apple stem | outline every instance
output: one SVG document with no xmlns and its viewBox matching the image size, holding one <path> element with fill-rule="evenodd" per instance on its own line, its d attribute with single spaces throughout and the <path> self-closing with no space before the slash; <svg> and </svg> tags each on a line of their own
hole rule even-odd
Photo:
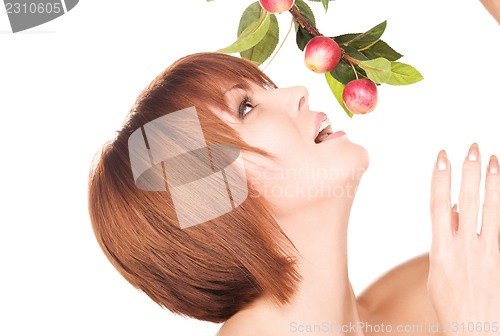
<svg viewBox="0 0 500 336">
<path fill-rule="evenodd" d="M 352 63 L 357 64 L 359 64 L 359 60 L 358 60 L 354 58 L 353 58 L 345 53 L 344 54 L 343 56 L 349 63 L 354 64 Z"/>
<path fill-rule="evenodd" d="M 295 6 L 292 6 L 292 7 L 289 11 L 292 15 L 296 22 L 311 35 L 314 37 L 317 36 L 322 36 L 322 35 L 315 27 L 311 25 L 301 13 L 297 10 Z"/>
<path fill-rule="evenodd" d="M 285 36 L 283 40 L 279 46 L 274 54 L 266 65 L 262 70 L 263 71 L 265 71 L 267 68 L 272 62 L 281 49 L 284 43 L 287 39 L 291 31 L 293 24 L 294 20 L 292 18 L 288 31 Z"/>
<path fill-rule="evenodd" d="M 351 62 L 348 58 L 347 60 L 349 63 L 351 67 L 352 68 L 355 75 L 356 79 L 359 79 L 358 76 L 357 72 L 354 66 L 353 62 Z"/>
<path fill-rule="evenodd" d="M 354 64 L 360 64 L 360 61 L 348 55 L 344 52 L 343 57 L 344 59 L 348 61 L 348 62 L 352 68 L 354 72 L 356 79 L 359 79 L 358 76 L 357 72 L 354 66 Z"/>
</svg>

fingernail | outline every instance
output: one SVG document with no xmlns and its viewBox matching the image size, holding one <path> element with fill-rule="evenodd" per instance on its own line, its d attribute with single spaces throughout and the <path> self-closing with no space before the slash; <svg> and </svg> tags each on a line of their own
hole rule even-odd
<svg viewBox="0 0 500 336">
<path fill-rule="evenodd" d="M 447 156 L 445 151 L 443 150 L 441 150 L 438 155 L 437 160 L 437 166 L 438 170 L 442 171 L 447 169 Z"/>
<path fill-rule="evenodd" d="M 475 144 L 472 144 L 469 150 L 468 155 L 468 160 L 473 161 L 477 161 L 479 156 L 479 151 L 477 143 L 473 143 Z"/>
<path fill-rule="evenodd" d="M 498 174 L 499 168 L 499 163 L 497 158 L 494 154 L 493 156 L 491 156 L 488 169 L 490 174 Z"/>
</svg>

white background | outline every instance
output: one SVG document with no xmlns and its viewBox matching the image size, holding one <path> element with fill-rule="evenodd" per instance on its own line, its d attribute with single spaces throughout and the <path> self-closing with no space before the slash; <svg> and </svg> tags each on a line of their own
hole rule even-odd
<svg viewBox="0 0 500 336">
<path fill-rule="evenodd" d="M 98 1 L 84 0 L 63 17 L 25 32 L 11 34 L 6 13 L 0 12 L 0 193 L 0 335 L 213 335 L 219 326 L 177 317 L 159 307 L 121 278 L 104 257 L 93 236 L 87 213 L 86 194 L 88 170 L 93 155 L 104 142 L 113 137 L 138 94 L 157 74 L 179 57 L 196 51 L 213 51 L 234 41 L 240 13 L 252 0 L 178 1 Z M 460 164 L 470 144 L 478 141 L 485 165 L 490 154 L 500 154 L 500 142 L 498 133 L 500 28 L 476 0 L 459 1 L 339 0 L 332 3 L 327 16 L 319 3 L 312 3 L 320 30 L 327 35 L 365 31 L 387 18 L 388 26 L 383 39 L 406 56 L 401 60 L 417 67 L 426 78 L 421 83 L 404 87 L 380 86 L 379 105 L 375 113 L 348 119 L 330 94 L 322 76 L 308 71 L 292 36 L 267 71 L 279 86 L 304 85 L 309 88 L 311 109 L 326 111 L 336 128 L 345 130 L 353 141 L 363 144 L 370 153 L 370 167 L 363 179 L 353 210 L 349 239 L 350 277 L 357 294 L 390 267 L 428 250 L 431 235 L 428 208 L 430 176 L 437 151 L 445 147 L 454 166 L 454 191 L 458 190 Z M 279 15 L 282 37 L 288 28 L 290 14 Z"/>
</svg>

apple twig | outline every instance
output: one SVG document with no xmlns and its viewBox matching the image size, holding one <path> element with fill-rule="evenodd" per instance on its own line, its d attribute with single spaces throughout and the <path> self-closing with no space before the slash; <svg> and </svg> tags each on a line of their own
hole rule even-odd
<svg viewBox="0 0 500 336">
<path fill-rule="evenodd" d="M 348 55 L 344 52 L 343 57 L 345 59 L 350 63 L 352 64 L 353 63 L 359 65 L 360 63 L 360 61 Z"/>
<path fill-rule="evenodd" d="M 303 28 L 311 35 L 314 37 L 317 36 L 322 36 L 322 34 L 306 20 L 302 14 L 297 10 L 295 6 L 292 6 L 289 11 L 292 15 L 297 23 Z"/>
</svg>

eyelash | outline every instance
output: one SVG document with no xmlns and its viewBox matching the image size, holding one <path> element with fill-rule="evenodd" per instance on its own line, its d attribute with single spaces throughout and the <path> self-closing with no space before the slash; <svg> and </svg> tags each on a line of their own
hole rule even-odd
<svg viewBox="0 0 500 336">
<path fill-rule="evenodd" d="M 255 108 L 255 106 L 250 102 L 250 98 L 247 96 L 245 96 L 239 106 L 238 113 L 240 119 L 244 119 L 251 111 L 246 113 L 244 111 L 245 107 L 250 107 L 252 111 Z"/>
</svg>

